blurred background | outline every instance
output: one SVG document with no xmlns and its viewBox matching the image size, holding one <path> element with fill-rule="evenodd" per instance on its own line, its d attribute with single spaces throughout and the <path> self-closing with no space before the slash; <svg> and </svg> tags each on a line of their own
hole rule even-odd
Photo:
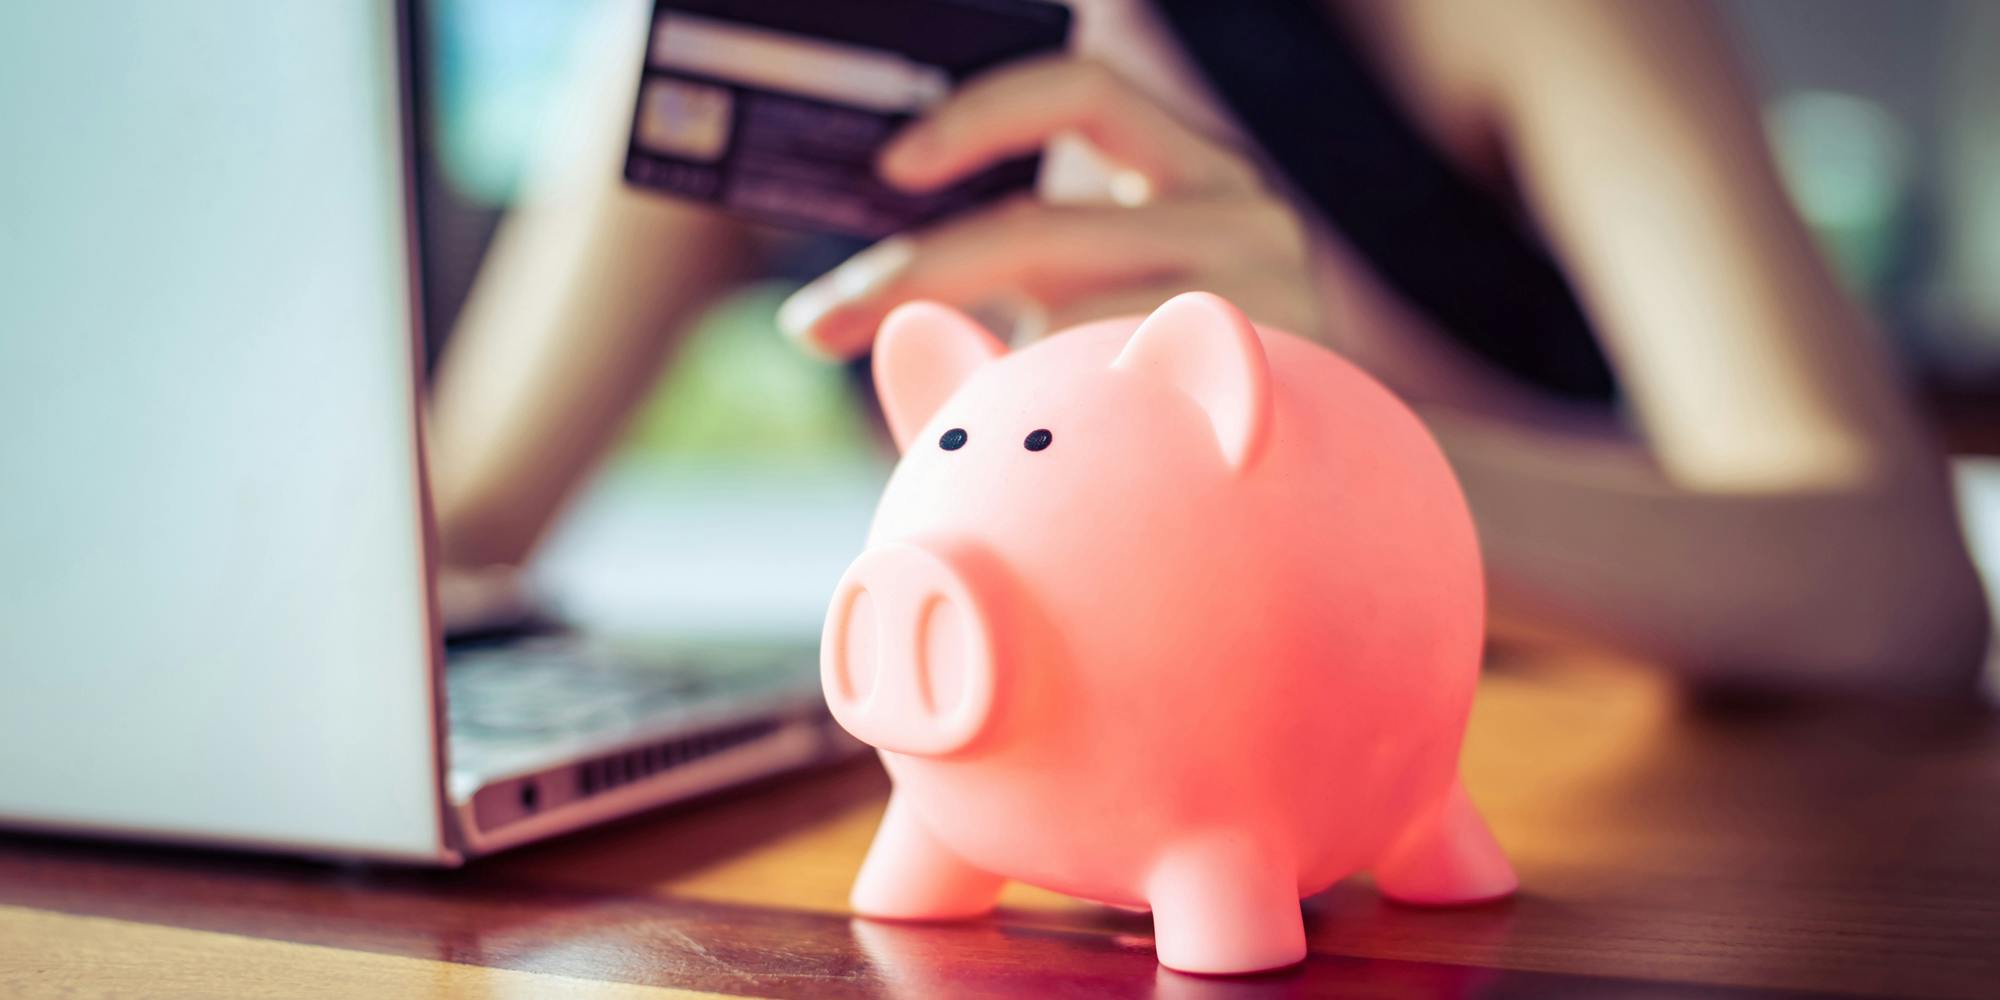
<svg viewBox="0 0 2000 1000">
<path fill-rule="evenodd" d="M 1790 195 L 1849 286 L 1885 321 L 1911 376 L 1954 449 L 1990 451 L 2000 438 L 1988 413 L 2000 404 L 2000 191 L 2000 5 L 1976 0 L 1724 0 L 1720 6 L 1762 103 L 1762 114 Z M 882 448 L 858 380 L 847 370 L 804 356 L 774 333 L 773 312 L 789 291 L 859 246 L 821 240 L 710 310 L 610 460 L 539 558 L 541 584 L 586 623 L 617 628 L 811 628 L 822 592 L 866 527 L 868 510 L 892 459 Z M 563 111 L 555 97 L 607 0 L 420 0 L 420 165 L 430 360 L 436 363 L 494 231 Z M 756 511 L 756 498 L 782 498 L 782 510 Z"/>
<path fill-rule="evenodd" d="M 2000 48 L 2000 5 L 1974 0 L 1722 0 L 1720 9 L 1759 94 L 1763 119 L 1792 199 L 1848 285 L 1881 316 L 1926 405 L 1955 449 L 1989 451 L 1999 442 L 2000 338 Z M 624 627 L 803 627 L 816 619 L 821 583 L 836 578 L 891 460 L 871 430 L 871 415 L 850 371 L 805 357 L 776 336 L 772 316 L 785 294 L 859 246 L 819 240 L 710 310 L 605 470 L 543 552 L 541 575 L 584 619 Z M 536 150 L 561 117 L 554 96 L 605 0 L 419 0 L 421 178 L 430 361 L 438 358 L 501 216 L 516 197 Z M 804 490 L 816 493 L 819 518 L 766 517 L 743 501 Z M 682 620 L 660 621 L 661 608 L 683 608 Z M 692 565 L 703 572 L 668 574 L 662 568 Z"/>
</svg>

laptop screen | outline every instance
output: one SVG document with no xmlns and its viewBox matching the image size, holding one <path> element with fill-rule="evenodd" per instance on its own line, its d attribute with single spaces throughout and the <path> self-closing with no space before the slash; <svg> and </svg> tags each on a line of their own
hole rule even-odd
<svg viewBox="0 0 2000 1000">
<path fill-rule="evenodd" d="M 236 0 L 172 5 L 83 0 L 0 6 L 0 133 L 8 137 L 0 225 L 0 549 L 0 822 L 409 858 L 435 858 L 442 847 L 417 467 L 398 12 L 394 4 L 281 4 Z"/>
</svg>

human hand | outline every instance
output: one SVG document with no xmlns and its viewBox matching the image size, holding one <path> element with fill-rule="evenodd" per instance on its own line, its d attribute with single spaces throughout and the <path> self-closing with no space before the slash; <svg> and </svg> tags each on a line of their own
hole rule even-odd
<svg viewBox="0 0 2000 1000">
<path fill-rule="evenodd" d="M 877 168 L 888 183 L 916 192 L 945 187 L 998 161 L 1038 151 L 1057 134 L 1077 133 L 1120 168 L 1111 185 L 1113 204 L 1050 204 L 1026 195 L 881 241 L 798 291 L 779 310 L 780 328 L 807 349 L 839 359 L 865 352 L 887 311 L 912 298 L 936 300 L 963 308 L 1001 298 L 1025 298 L 1047 314 L 1046 330 L 1122 314 L 1144 314 L 1179 292 L 1197 289 L 1221 293 L 1258 321 L 1310 336 L 1319 332 L 1318 302 L 1308 277 L 1309 253 L 1305 228 L 1288 204 L 1263 184 L 1250 160 L 1181 123 L 1146 95 L 1099 63 L 1069 56 L 1018 63 L 974 80 L 906 129 L 885 148 Z"/>
</svg>

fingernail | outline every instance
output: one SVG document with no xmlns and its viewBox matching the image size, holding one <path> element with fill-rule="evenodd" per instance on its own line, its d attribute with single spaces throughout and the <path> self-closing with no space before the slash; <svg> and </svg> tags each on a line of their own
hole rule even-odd
<svg viewBox="0 0 2000 1000">
<path fill-rule="evenodd" d="M 1109 193 L 1113 202 L 1123 207 L 1134 208 L 1144 206 L 1152 200 L 1155 192 L 1153 183 L 1149 177 L 1139 171 L 1128 168 L 1121 168 L 1110 177 L 1108 184 Z"/>
<path fill-rule="evenodd" d="M 860 252 L 831 271 L 800 288 L 781 304 L 776 316 L 778 328 L 797 344 L 815 353 L 830 355 L 829 346 L 818 342 L 813 336 L 813 329 L 832 311 L 877 293 L 907 268 L 913 256 L 913 246 L 909 238 L 890 237 Z"/>
</svg>

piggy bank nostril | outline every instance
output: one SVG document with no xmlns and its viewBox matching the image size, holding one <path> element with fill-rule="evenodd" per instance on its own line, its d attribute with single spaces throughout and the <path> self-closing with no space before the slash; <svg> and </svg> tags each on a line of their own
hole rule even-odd
<svg viewBox="0 0 2000 1000">
<path fill-rule="evenodd" d="M 867 549 L 842 578 L 822 629 L 821 683 L 835 720 L 850 733 L 886 752 L 939 757 L 960 751 L 982 732 L 990 719 L 997 688 L 989 620 L 980 595 L 968 578 L 967 562 L 914 543 L 893 540 Z"/>
<path fill-rule="evenodd" d="M 855 702 L 866 701 L 874 688 L 881 646 L 879 618 L 872 595 L 864 588 L 857 588 L 850 599 L 845 614 L 839 661 L 840 668 L 839 677 L 845 697 Z"/>
<path fill-rule="evenodd" d="M 920 621 L 920 635 L 922 694 L 927 707 L 933 715 L 946 715 L 952 712 L 965 697 L 968 650 L 966 627 L 959 609 L 950 601 L 942 597 L 934 597 L 928 601 Z"/>
</svg>

